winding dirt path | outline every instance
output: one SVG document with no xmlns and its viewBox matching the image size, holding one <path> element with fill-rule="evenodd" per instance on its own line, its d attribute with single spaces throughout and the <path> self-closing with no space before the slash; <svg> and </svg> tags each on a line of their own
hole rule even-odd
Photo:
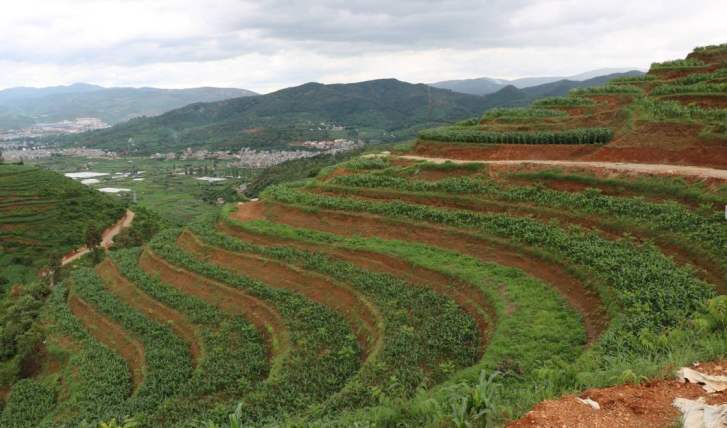
<svg viewBox="0 0 727 428">
<path fill-rule="evenodd" d="M 727 170 L 721 169 L 703 167 L 662 164 L 649 164 L 633 163 L 586 161 L 535 160 L 467 160 L 409 155 L 402 155 L 395 158 L 419 161 L 427 161 L 438 164 L 449 162 L 458 164 L 477 163 L 499 165 L 510 165 L 527 164 L 572 167 L 600 168 L 626 172 L 631 172 L 645 174 L 652 174 L 689 177 L 718 179 L 727 181 Z"/>
<path fill-rule="evenodd" d="M 123 328 L 100 313 L 78 296 L 70 294 L 68 304 L 70 309 L 74 316 L 79 319 L 93 337 L 114 351 L 125 360 L 129 368 L 133 387 L 132 394 L 136 392 L 144 380 L 145 372 L 144 346 L 141 342 L 127 333 Z"/>
<path fill-rule="evenodd" d="M 142 254 L 139 260 L 139 266 L 150 275 L 158 275 L 162 281 L 185 293 L 195 296 L 213 305 L 230 314 L 242 316 L 251 322 L 267 341 L 271 363 L 270 376 L 274 376 L 280 369 L 286 356 L 290 349 L 290 334 L 281 315 L 273 307 L 241 290 L 183 269 L 171 264 L 147 248 Z"/>
<path fill-rule="evenodd" d="M 157 321 L 161 324 L 169 326 L 174 332 L 188 344 L 194 366 L 198 366 L 202 351 L 201 340 L 198 336 L 194 327 L 184 315 L 173 309 L 164 305 L 138 288 L 122 275 L 115 264 L 111 260 L 107 259 L 96 266 L 96 272 L 103 281 L 108 289 L 128 304 L 147 316 Z"/>
<path fill-rule="evenodd" d="M 177 240 L 177 246 L 181 249 L 224 268 L 263 282 L 270 287 L 289 290 L 300 294 L 339 313 L 348 323 L 356 337 L 357 341 L 363 352 L 363 360 L 374 357 L 382 348 L 383 344 L 384 320 L 378 310 L 367 298 L 350 288 L 336 283 L 321 275 L 301 270 L 285 264 L 249 253 L 233 252 L 204 243 L 189 231 L 184 231 Z"/>
<path fill-rule="evenodd" d="M 113 244 L 113 239 L 124 229 L 129 227 L 132 223 L 135 215 L 133 211 L 127 209 L 123 217 L 115 224 L 103 232 L 102 237 L 101 247 L 106 250 Z M 90 251 L 85 245 L 65 255 L 62 259 L 61 266 L 65 266 L 71 263 L 90 252 Z"/>
</svg>

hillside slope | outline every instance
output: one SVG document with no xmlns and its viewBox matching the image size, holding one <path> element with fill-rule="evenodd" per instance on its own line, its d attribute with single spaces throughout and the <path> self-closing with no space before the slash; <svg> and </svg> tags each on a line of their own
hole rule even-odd
<svg viewBox="0 0 727 428">
<path fill-rule="evenodd" d="M 118 199 L 98 192 L 71 179 L 50 171 L 34 167 L 0 164 L 0 273 L 11 284 L 33 282 L 39 268 L 47 265 L 51 254 L 62 255 L 84 244 L 87 225 L 94 225 L 98 230 L 102 230 L 114 223 L 124 214 L 124 208 Z"/>
<path fill-rule="evenodd" d="M 110 124 L 114 124 L 142 116 L 155 116 L 180 107 L 197 102 L 210 102 L 237 97 L 257 95 L 253 92 L 240 89 L 224 88 L 159 89 L 155 88 L 108 88 L 84 84 L 76 84 L 68 86 L 41 88 L 13 88 L 0 91 L 0 129 L 24 127 L 40 122 L 54 122 L 82 117 L 96 117 Z"/>
<path fill-rule="evenodd" d="M 574 89 L 568 97 L 542 99 L 534 102 L 530 108 L 493 110 L 483 115 L 480 121 L 469 126 L 453 126 L 422 132 L 413 154 L 443 158 L 497 160 L 566 160 L 677 164 L 727 168 L 727 88 L 725 81 L 727 70 L 722 47 L 696 49 L 688 59 L 653 64 L 648 74 L 638 77 L 623 77 L 609 81 L 607 85 L 590 89 Z M 527 99 L 519 90 L 511 88 L 507 98 Z M 546 87 L 538 96 L 560 91 L 557 83 L 550 92 Z"/>
<path fill-rule="evenodd" d="M 617 74 L 627 73 L 631 74 L 642 73 L 636 70 L 620 68 L 609 68 L 605 69 L 594 70 L 576 75 L 564 77 L 532 77 L 509 80 L 507 79 L 482 78 L 442 81 L 430 84 L 431 86 L 443 89 L 448 89 L 457 92 L 475 95 L 485 95 L 497 92 L 507 86 L 510 85 L 520 89 L 543 85 L 560 81 L 583 81 L 605 76 Z"/>
<path fill-rule="evenodd" d="M 522 89 L 507 87 L 496 93 L 484 97 L 462 94 L 421 84 L 416 85 L 392 79 L 377 80 L 350 84 L 327 84 L 311 83 L 252 98 L 240 98 L 217 102 L 191 105 L 157 117 L 139 119 L 107 129 L 76 136 L 70 139 L 71 143 L 97 147 L 109 150 L 123 150 L 132 138 L 134 150 L 140 153 L 179 151 L 187 147 L 202 147 L 237 150 L 242 146 L 265 148 L 286 147 L 290 143 L 301 140 L 342 136 L 379 141 L 394 141 L 414 136 L 417 130 L 427 127 L 475 116 L 492 107 L 525 105 L 540 97 L 566 94 L 571 88 L 598 85 L 613 77 L 623 77 L 614 75 L 578 82 L 565 81 Z M 345 127 L 345 131 L 330 130 L 335 126 Z"/>
</svg>

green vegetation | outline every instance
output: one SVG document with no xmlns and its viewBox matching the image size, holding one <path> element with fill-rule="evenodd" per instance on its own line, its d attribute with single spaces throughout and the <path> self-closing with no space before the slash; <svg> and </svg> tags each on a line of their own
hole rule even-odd
<svg viewBox="0 0 727 428">
<path fill-rule="evenodd" d="M 700 83 L 693 84 L 679 84 L 673 85 L 667 84 L 658 86 L 650 93 L 654 96 L 680 94 L 727 94 L 727 83 L 720 84 Z"/>
<path fill-rule="evenodd" d="M 577 97 L 585 96 L 604 95 L 618 95 L 622 94 L 627 95 L 639 95 L 643 94 L 643 90 L 637 86 L 629 85 L 609 85 L 596 87 L 576 89 L 570 92 L 570 95 Z"/>
<path fill-rule="evenodd" d="M 31 428 L 36 426 L 53 406 L 55 402 L 55 399 L 52 391 L 44 385 L 29 379 L 24 379 L 15 384 L 11 392 L 6 406 L 0 418 L 0 425 L 9 428 Z"/>
<path fill-rule="evenodd" d="M 308 178 L 314 177 L 324 168 L 346 160 L 359 154 L 359 151 L 334 155 L 323 155 L 310 158 L 291 160 L 278 165 L 273 166 L 264 170 L 253 179 L 246 187 L 245 194 L 251 197 L 257 197 L 262 190 L 271 185 Z"/>
<path fill-rule="evenodd" d="M 295 414 L 321 402 L 342 388 L 346 381 L 358 370 L 360 349 L 345 322 L 336 314 L 324 307 L 286 290 L 269 287 L 265 284 L 231 272 L 212 264 L 194 258 L 178 249 L 174 244 L 178 230 L 171 229 L 158 234 L 151 244 L 153 251 L 170 262 L 196 273 L 232 286 L 243 289 L 260 298 L 272 302 L 284 318 L 291 334 L 291 341 L 294 347 L 285 359 L 279 372 L 261 384 L 257 384 L 253 390 L 243 398 L 247 411 L 246 416 L 249 422 L 263 423 L 284 414 Z"/>
<path fill-rule="evenodd" d="M 424 140 L 494 144 L 605 144 L 613 138 L 613 132 L 607 128 L 588 128 L 559 131 L 536 131 L 514 132 L 491 132 L 476 130 L 472 130 L 465 128 L 444 127 L 421 131 L 418 136 Z"/>
<path fill-rule="evenodd" d="M 496 120 L 515 121 L 528 120 L 536 118 L 566 117 L 568 113 L 556 110 L 541 108 L 496 108 L 488 110 L 482 117 L 482 120 Z"/>
<path fill-rule="evenodd" d="M 23 367 L 34 357 L 43 339 L 42 331 L 36 321 L 40 314 L 45 298 L 50 290 L 43 284 L 32 284 L 21 289 L 8 296 L 1 302 L 0 321 L 0 386 L 13 384 L 21 374 Z"/>
<path fill-rule="evenodd" d="M 143 208 L 155 213 L 164 221 L 174 225 L 182 225 L 202 215 L 207 215 L 217 211 L 217 198 L 221 197 L 228 203 L 239 199 L 237 192 L 238 186 L 254 178 L 260 170 L 236 168 L 229 166 L 229 162 L 209 160 L 156 160 L 135 157 L 129 158 L 94 160 L 72 157 L 53 157 L 34 161 L 39 166 L 63 173 L 89 170 L 113 175 L 99 178 L 100 183 L 89 186 L 93 188 L 114 187 L 130 189 L 133 193 L 125 192 L 113 197 L 131 204 L 136 200 L 133 206 Z M 195 179 L 204 176 L 228 178 L 221 182 L 209 182 Z M 117 174 L 129 174 L 123 176 Z"/>
<path fill-rule="evenodd" d="M 706 65 L 704 61 L 696 59 L 679 59 L 675 60 L 658 63 L 651 63 L 651 70 L 669 69 L 696 68 L 700 68 Z"/>
<path fill-rule="evenodd" d="M 117 199 L 96 192 L 79 183 L 43 169 L 17 165 L 0 165 L 0 271 L 0 275 L 12 284 L 34 281 L 38 269 L 47 265 L 50 256 L 64 254 L 84 244 L 84 234 L 88 225 L 93 225 L 101 231 L 114 223 L 123 215 L 124 207 Z"/>
<path fill-rule="evenodd" d="M 533 107 L 548 108 L 571 107 L 579 107 L 594 106 L 596 103 L 592 99 L 584 97 L 574 96 L 568 96 L 566 97 L 548 97 L 535 101 L 532 105 Z"/>
</svg>

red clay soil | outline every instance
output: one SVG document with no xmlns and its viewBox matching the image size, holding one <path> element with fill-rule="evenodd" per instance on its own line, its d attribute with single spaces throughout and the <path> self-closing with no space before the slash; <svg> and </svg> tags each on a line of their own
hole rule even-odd
<svg viewBox="0 0 727 428">
<path fill-rule="evenodd" d="M 608 319 L 596 293 L 586 289 L 580 282 L 562 266 L 543 260 L 532 254 L 523 253 L 528 249 L 514 248 L 502 241 L 483 237 L 451 228 L 420 223 L 404 222 L 367 214 L 357 214 L 321 209 L 314 213 L 310 213 L 295 207 L 272 203 L 266 208 L 266 213 L 272 221 L 296 227 L 307 228 L 348 236 L 375 236 L 385 239 L 416 241 L 429 245 L 452 250 L 489 262 L 520 269 L 554 287 L 583 317 L 589 342 L 598 337 L 608 324 Z"/>
<path fill-rule="evenodd" d="M 484 352 L 489 334 L 489 322 L 494 319 L 494 311 L 484 293 L 473 285 L 454 280 L 438 272 L 414 266 L 404 260 L 386 255 L 367 251 L 345 249 L 329 245 L 310 243 L 256 234 L 241 228 L 222 222 L 217 226 L 221 232 L 247 242 L 262 246 L 270 246 L 292 247 L 306 251 L 319 253 L 348 262 L 368 271 L 386 273 L 407 281 L 410 285 L 424 287 L 432 290 L 451 299 L 476 322 L 481 339 L 480 352 Z M 245 204 L 240 206 L 238 212 L 246 209 Z"/>
<path fill-rule="evenodd" d="M 466 160 L 572 160 L 620 162 L 704 166 L 727 169 L 727 145 L 722 139 L 701 137 L 702 126 L 698 125 L 658 122 L 637 122 L 633 131 L 620 134 L 608 145 L 565 145 L 485 144 L 418 141 L 409 154 L 420 156 Z"/>
<path fill-rule="evenodd" d="M 117 324 L 98 312 L 78 296 L 72 294 L 69 298 L 69 307 L 74 316 L 82 322 L 93 337 L 121 356 L 126 362 L 130 371 L 133 388 L 132 393 L 136 391 L 143 382 L 145 373 L 145 361 L 143 344 L 125 331 Z"/>
<path fill-rule="evenodd" d="M 381 348 L 383 336 L 384 323 L 380 313 L 366 298 L 348 287 L 336 283 L 323 276 L 295 268 L 276 261 L 250 254 L 229 251 L 204 244 L 189 231 L 185 231 L 178 238 L 177 245 L 180 249 L 224 268 L 263 282 L 270 287 L 289 290 L 300 294 L 339 313 L 350 325 L 363 352 L 362 356 L 364 360 Z"/>
<path fill-rule="evenodd" d="M 507 144 L 490 145 L 486 144 L 450 143 L 427 141 L 418 141 L 410 154 L 419 156 L 436 157 L 466 160 L 562 160 L 577 159 L 596 152 L 601 148 L 595 145 L 541 145 Z"/>
<path fill-rule="evenodd" d="M 717 261 L 706 258 L 701 254 L 695 254 L 686 249 L 662 239 L 664 234 L 660 232 L 656 233 L 644 228 L 634 227 L 626 229 L 602 217 L 578 214 L 574 211 L 566 211 L 550 208 L 514 203 L 505 203 L 481 197 L 470 197 L 438 195 L 437 197 L 389 190 L 354 188 L 315 188 L 313 192 L 340 196 L 342 194 L 350 198 L 378 201 L 385 200 L 398 200 L 430 206 L 467 210 L 482 213 L 505 213 L 509 216 L 533 218 L 546 223 L 556 218 L 561 224 L 573 224 L 598 233 L 606 239 L 613 240 L 619 239 L 628 234 L 641 241 L 653 241 L 663 253 L 674 258 L 677 263 L 695 266 L 700 278 L 714 285 L 723 294 L 727 293 L 726 273 Z"/>
<path fill-rule="evenodd" d="M 727 391 L 708 395 L 698 384 L 684 383 L 672 380 L 653 381 L 639 385 L 623 385 L 599 389 L 590 389 L 577 396 L 582 399 L 590 398 L 600 404 L 601 410 L 596 410 L 578 401 L 574 395 L 567 396 L 557 400 L 547 400 L 535 406 L 533 410 L 522 418 L 507 426 L 512 428 L 531 427 L 635 428 L 648 427 L 665 427 L 676 426 L 681 414 L 672 404 L 674 399 L 679 398 L 695 399 L 706 396 L 706 401 L 711 404 L 727 404 Z M 708 374 L 721 375 L 727 374 L 727 361 L 723 361 L 701 366 L 697 369 Z"/>
<path fill-rule="evenodd" d="M 663 99 L 676 101 L 684 105 L 688 105 L 693 104 L 703 108 L 727 108 L 727 96 L 723 95 L 671 95 L 663 98 Z"/>
<path fill-rule="evenodd" d="M 213 305 L 230 314 L 243 316 L 255 326 L 265 339 L 269 350 L 269 356 L 273 363 L 272 373 L 277 366 L 282 363 L 282 357 L 290 350 L 290 341 L 288 329 L 279 313 L 265 302 L 250 295 L 241 290 L 174 266 L 155 254 L 150 249 L 145 249 L 139 260 L 139 266 L 150 275 L 158 275 L 162 281 L 185 293 L 195 296 Z"/>
<path fill-rule="evenodd" d="M 194 327 L 184 315 L 173 309 L 161 303 L 141 290 L 125 278 L 111 260 L 107 259 L 96 266 L 96 272 L 111 292 L 119 297 L 127 304 L 163 325 L 169 326 L 173 331 L 189 345 L 192 361 L 195 368 L 199 363 L 202 351 L 201 340 L 197 335 Z"/>
</svg>

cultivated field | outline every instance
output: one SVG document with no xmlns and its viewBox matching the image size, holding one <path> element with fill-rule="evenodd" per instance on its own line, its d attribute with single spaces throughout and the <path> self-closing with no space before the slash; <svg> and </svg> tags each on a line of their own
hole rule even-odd
<svg viewBox="0 0 727 428">
<path fill-rule="evenodd" d="M 671 376 L 674 367 L 726 356 L 727 224 L 724 217 L 727 184 L 724 180 L 650 176 L 588 168 L 429 162 L 395 155 L 357 158 L 321 171 L 316 178 L 266 188 L 259 200 L 235 204 L 177 228 L 166 228 L 142 247 L 114 250 L 96 267 L 80 267 L 52 291 L 42 321 L 49 335 L 39 374 L 14 385 L 0 419 L 0 426 L 76 427 L 133 415 L 142 426 L 220 426 L 240 402 L 239 421 L 251 426 L 499 426 L 520 418 L 540 401 L 584 390 Z M 696 50 L 689 60 L 655 65 L 647 76 L 540 102 L 531 109 L 489 111 L 481 120 L 424 132 L 408 154 L 466 159 L 577 159 L 642 161 L 653 150 L 676 163 L 688 165 L 695 148 L 706 151 L 694 165 L 727 167 L 723 108 L 661 98 L 665 96 L 720 97 L 721 61 L 727 58 L 727 46 Z M 658 410 L 663 421 L 676 422 L 678 415 L 668 400 Z"/>
</svg>

